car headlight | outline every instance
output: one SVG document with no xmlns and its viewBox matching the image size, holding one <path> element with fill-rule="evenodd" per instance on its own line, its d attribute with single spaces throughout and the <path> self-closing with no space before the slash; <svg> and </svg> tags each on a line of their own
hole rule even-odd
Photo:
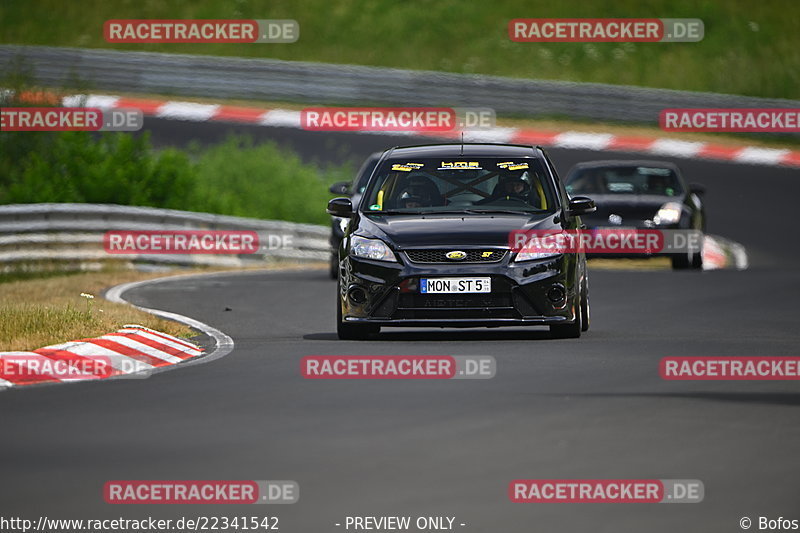
<svg viewBox="0 0 800 533">
<path fill-rule="evenodd" d="M 378 239 L 369 239 L 358 236 L 352 236 L 350 243 L 350 251 L 353 256 L 358 257 L 375 260 L 397 262 L 396 256 L 388 246 L 382 241 Z"/>
<path fill-rule="evenodd" d="M 672 224 L 676 223 L 680 220 L 682 213 L 682 208 L 681 204 L 674 202 L 669 202 L 661 206 L 661 207 L 653 219 L 653 222 L 658 225 L 665 224 Z"/>
<path fill-rule="evenodd" d="M 549 251 L 545 252 L 541 251 L 534 252 L 530 252 L 522 250 L 517 255 L 514 260 L 516 262 L 520 262 L 527 261 L 544 259 L 554 257 L 561 255 L 561 251 Z"/>
</svg>

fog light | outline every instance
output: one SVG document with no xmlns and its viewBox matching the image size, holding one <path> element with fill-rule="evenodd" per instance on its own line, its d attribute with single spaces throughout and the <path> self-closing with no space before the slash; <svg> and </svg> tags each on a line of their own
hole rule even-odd
<svg viewBox="0 0 800 533">
<path fill-rule="evenodd" d="M 353 303 L 359 305 L 365 303 L 367 300 L 367 293 L 363 288 L 359 287 L 354 287 L 349 290 L 348 295 L 349 300 Z"/>
<path fill-rule="evenodd" d="M 560 285 L 555 285 L 549 289 L 546 294 L 547 297 L 552 303 L 557 304 L 563 303 L 565 298 L 566 294 L 564 287 Z"/>
</svg>

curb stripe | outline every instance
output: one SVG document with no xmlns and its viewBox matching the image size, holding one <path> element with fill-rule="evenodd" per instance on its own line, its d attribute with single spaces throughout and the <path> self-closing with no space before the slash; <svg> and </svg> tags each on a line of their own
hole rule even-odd
<svg viewBox="0 0 800 533">
<path fill-rule="evenodd" d="M 57 361 L 63 361 L 80 365 L 84 368 L 89 368 L 96 367 L 101 375 L 107 375 L 113 373 L 114 367 L 102 360 L 78 355 L 68 351 L 42 348 L 33 351 L 33 352 Z"/>
<path fill-rule="evenodd" d="M 147 115 L 155 115 L 160 107 L 167 104 L 168 102 L 159 100 L 127 98 L 121 97 L 116 103 L 115 108 L 137 108 Z"/>
<path fill-rule="evenodd" d="M 710 143 L 683 141 L 672 138 L 660 138 L 652 136 L 639 136 L 617 135 L 601 132 L 551 131 L 522 128 L 497 127 L 489 130 L 464 130 L 464 140 L 550 146 L 571 149 L 607 150 L 651 154 L 676 157 L 705 159 L 774 166 L 779 165 L 800 167 L 800 151 L 773 149 L 758 147 L 730 147 Z M 242 123 L 272 127 L 301 128 L 300 111 L 241 106 L 233 106 L 192 102 L 119 97 L 112 95 L 90 95 L 70 95 L 62 97 L 62 104 L 74 106 L 85 102 L 86 107 L 115 108 L 139 108 L 144 114 L 165 119 L 192 121 L 218 121 Z M 416 132 L 362 131 L 350 133 L 393 135 L 416 135 L 442 139 L 460 139 L 462 131 L 448 132 Z"/>
<path fill-rule="evenodd" d="M 14 385 L 23 385 L 35 383 L 39 383 L 56 382 L 57 380 L 51 376 L 32 371 L 19 364 L 9 361 L 3 361 L 1 368 L 0 375 L 6 381 Z"/>
<path fill-rule="evenodd" d="M 608 148 L 610 149 L 626 151 L 647 151 L 652 145 L 654 141 L 650 138 L 630 136 L 614 136 L 609 143 Z"/>
<path fill-rule="evenodd" d="M 94 342 L 103 341 L 117 344 L 134 351 L 142 355 L 152 358 L 153 360 L 162 363 L 177 363 L 183 360 L 173 355 L 162 351 L 146 343 L 134 338 L 123 335 L 110 334 L 102 336 Z"/>
<path fill-rule="evenodd" d="M 193 356 L 195 354 L 190 354 L 185 350 L 178 349 L 163 343 L 144 336 L 143 334 L 128 335 L 121 333 L 111 333 L 100 338 L 109 338 L 113 340 L 120 337 L 120 343 L 128 344 L 133 342 L 141 344 L 153 349 L 160 353 L 156 356 L 166 359 L 166 355 L 182 360 Z"/>
<path fill-rule="evenodd" d="M 692 158 L 698 154 L 704 145 L 704 143 L 696 142 L 683 141 L 671 139 L 659 139 L 652 143 L 648 150 L 653 153 L 662 155 Z"/>
<path fill-rule="evenodd" d="M 233 106 L 226 106 L 222 105 L 219 109 L 214 117 L 215 120 L 219 120 L 241 122 L 249 123 L 258 122 L 265 113 L 264 109 L 253 108 Z"/>
<path fill-rule="evenodd" d="M 140 350 L 138 346 L 129 346 L 120 342 L 102 337 L 100 338 L 86 340 L 87 343 L 108 349 L 116 352 L 121 355 L 128 357 L 147 364 L 154 368 L 168 363 L 165 360 L 152 354 Z"/>
<path fill-rule="evenodd" d="M 192 121 L 207 121 L 216 116 L 220 106 L 218 105 L 210 105 L 193 103 L 175 102 L 169 102 L 160 106 L 156 112 L 156 117 L 163 118 Z"/>
<path fill-rule="evenodd" d="M 157 367 L 170 366 L 205 354 L 199 346 L 170 335 L 135 324 L 128 324 L 115 332 L 96 338 L 82 339 L 45 347 L 30 351 L 0 352 L 0 388 L 47 383 L 61 383 L 105 379 L 132 375 L 146 376 Z M 62 369 L 58 366 L 58 375 L 46 374 L 40 371 L 57 362 L 79 370 L 73 375 L 62 375 Z"/>
<path fill-rule="evenodd" d="M 120 333 L 136 333 L 137 337 L 149 339 L 175 351 L 174 355 L 181 357 L 188 355 L 193 356 L 199 355 L 201 353 L 193 348 L 175 342 L 171 339 L 157 335 L 151 332 L 131 329 L 122 329 L 117 331 Z"/>
<path fill-rule="evenodd" d="M 177 337 L 138 325 L 127 325 L 127 324 L 122 327 L 127 330 L 134 330 L 146 332 L 164 339 L 169 340 L 178 345 L 180 345 L 190 350 L 197 351 L 198 347 Z"/>
<path fill-rule="evenodd" d="M 59 381 L 56 377 L 33 369 L 44 360 L 49 360 L 42 355 L 31 352 L 17 351 L 19 352 L 9 352 L 3 354 L 2 365 L 0 368 L 0 375 L 6 380 L 10 381 L 15 384 L 23 384 L 33 382 L 48 382 Z"/>
<path fill-rule="evenodd" d="M 73 341 L 73 342 L 57 345 L 48 348 L 59 349 L 75 354 L 85 356 L 90 358 L 99 357 L 105 357 L 109 359 L 113 368 L 124 373 L 127 369 L 126 365 L 134 367 L 134 370 L 126 372 L 128 373 L 152 369 L 154 366 L 143 361 L 132 359 L 118 351 L 115 351 L 103 346 L 83 341 Z"/>
</svg>

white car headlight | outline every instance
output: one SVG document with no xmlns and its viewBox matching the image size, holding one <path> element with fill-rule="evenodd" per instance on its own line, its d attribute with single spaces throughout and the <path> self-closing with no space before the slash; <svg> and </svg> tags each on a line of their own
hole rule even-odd
<svg viewBox="0 0 800 533">
<path fill-rule="evenodd" d="M 536 260 L 544 259 L 554 257 L 561 255 L 561 251 L 550 251 L 546 252 L 540 251 L 532 252 L 521 250 L 517 255 L 513 261 L 518 262 Z"/>
<path fill-rule="evenodd" d="M 384 261 L 398 262 L 396 257 L 390 248 L 382 241 L 378 239 L 369 239 L 358 236 L 351 236 L 350 248 L 351 254 L 356 257 Z"/>
<path fill-rule="evenodd" d="M 674 202 L 669 202 L 663 205 L 662 205 L 655 217 L 653 218 L 653 222 L 658 225 L 665 224 L 672 224 L 676 223 L 680 220 L 682 212 L 682 208 L 681 204 Z"/>
</svg>

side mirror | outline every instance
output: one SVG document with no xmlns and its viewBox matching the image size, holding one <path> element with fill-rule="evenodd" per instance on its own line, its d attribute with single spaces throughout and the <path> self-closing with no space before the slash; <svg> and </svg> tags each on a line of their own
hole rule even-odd
<svg viewBox="0 0 800 533">
<path fill-rule="evenodd" d="M 327 208 L 327 213 L 331 215 L 343 218 L 349 218 L 353 215 L 352 204 L 351 200 L 349 198 L 342 197 L 338 198 L 335 198 L 329 201 Z"/>
<path fill-rule="evenodd" d="M 596 211 L 596 205 L 593 199 L 581 196 L 577 196 L 569 200 L 568 214 L 572 216 L 578 216 Z"/>
<path fill-rule="evenodd" d="M 329 191 L 333 194 L 341 195 L 345 195 L 349 194 L 350 184 L 349 182 L 337 182 L 330 186 Z"/>
<path fill-rule="evenodd" d="M 690 184 L 689 185 L 689 191 L 694 194 L 701 196 L 705 194 L 706 192 L 706 187 L 700 184 L 694 183 Z"/>
</svg>

